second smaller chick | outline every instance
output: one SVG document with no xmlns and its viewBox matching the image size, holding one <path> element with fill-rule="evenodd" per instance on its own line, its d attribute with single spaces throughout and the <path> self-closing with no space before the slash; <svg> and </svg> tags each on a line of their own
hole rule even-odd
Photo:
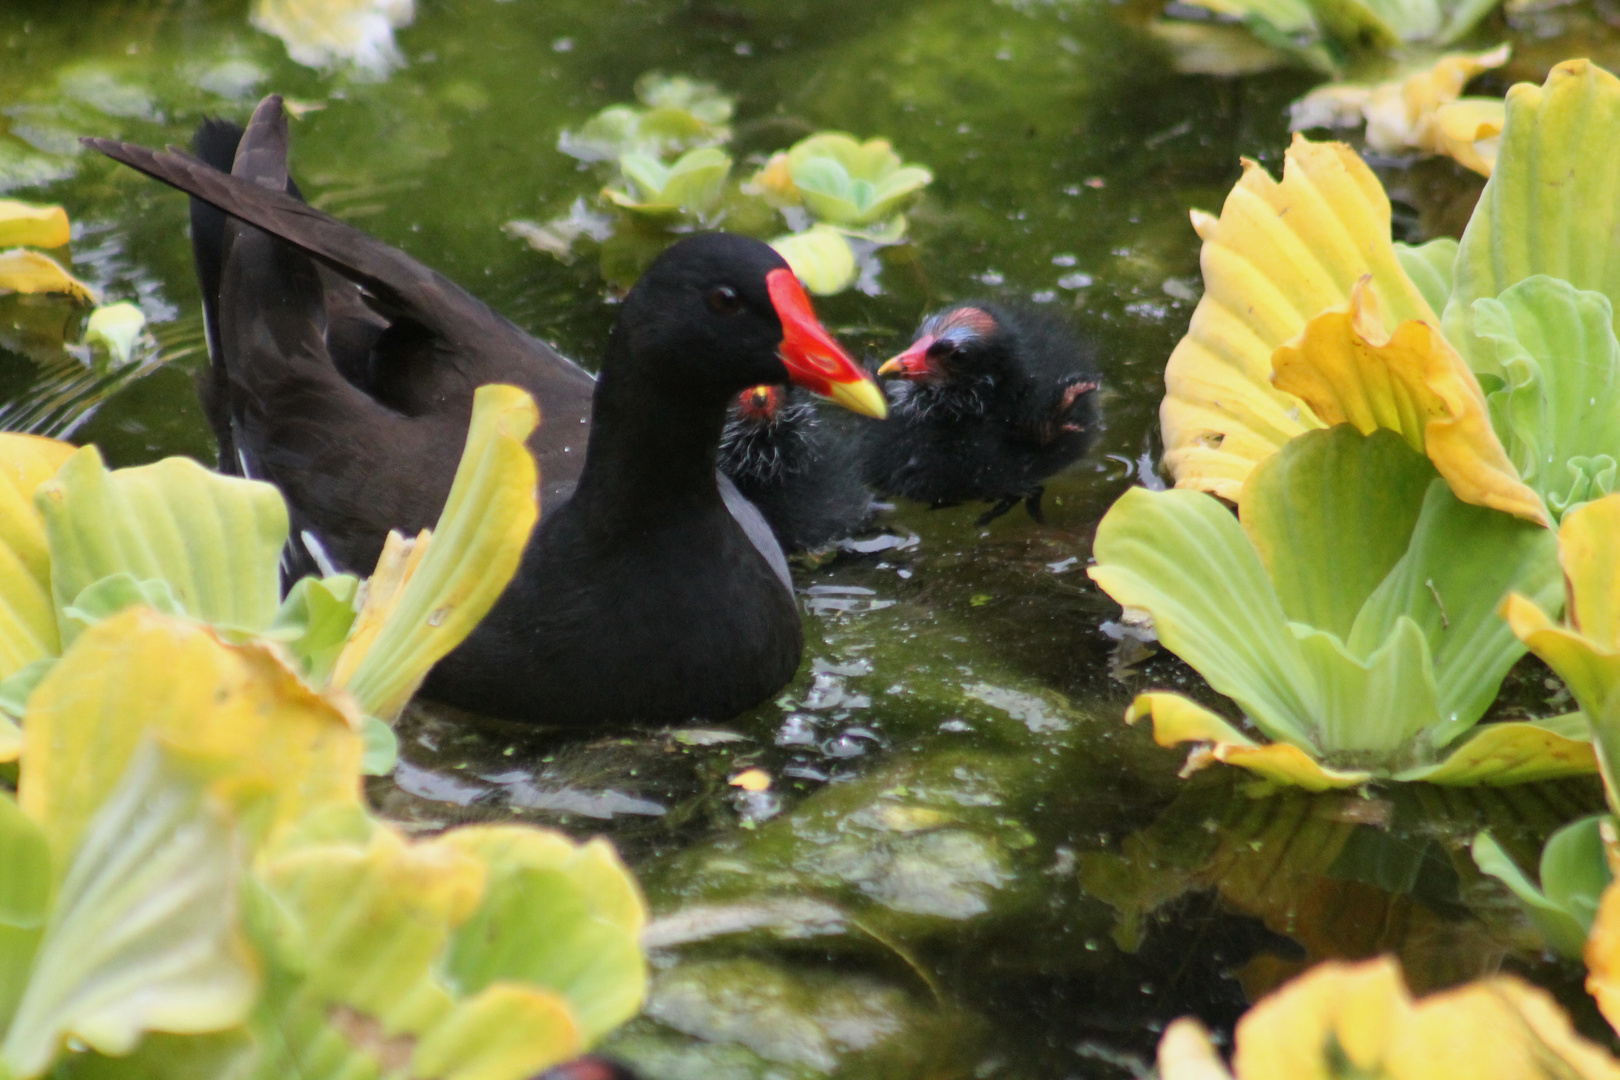
<svg viewBox="0 0 1620 1080">
<path fill-rule="evenodd" d="M 1062 322 L 1044 313 L 987 302 L 969 302 L 945 309 L 923 320 L 909 348 L 880 366 L 878 376 L 896 376 L 904 382 L 887 384 L 892 413 L 886 422 L 865 425 L 862 477 L 880 494 L 904 497 L 942 507 L 972 500 L 994 504 L 977 521 L 982 526 L 1023 502 L 1032 519 L 1042 523 L 1043 481 L 1083 455 L 1095 440 L 1097 417 L 1095 393 L 1100 384 L 1091 350 Z"/>
<path fill-rule="evenodd" d="M 842 426 L 829 423 L 803 390 L 769 385 L 746 390 L 731 406 L 721 440 L 719 466 L 742 494 L 760 510 L 786 554 L 819 551 L 865 527 L 872 515 L 870 494 L 861 482 L 857 440 Z"/>
</svg>

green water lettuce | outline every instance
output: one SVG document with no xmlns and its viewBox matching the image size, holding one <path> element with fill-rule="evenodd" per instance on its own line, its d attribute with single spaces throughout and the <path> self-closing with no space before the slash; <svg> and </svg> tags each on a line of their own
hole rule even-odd
<svg viewBox="0 0 1620 1080">
<path fill-rule="evenodd" d="M 695 149 L 723 145 L 731 139 L 729 124 L 735 104 L 713 84 L 681 76 L 669 76 L 650 71 L 637 78 L 634 89 L 640 105 L 612 105 L 599 112 L 576 131 L 564 130 L 559 139 L 559 150 L 584 161 L 615 161 L 629 152 L 658 158 Z"/>
<path fill-rule="evenodd" d="M 767 196 L 785 204 L 801 203 L 818 221 L 848 229 L 901 234 L 905 229 L 899 211 L 934 178 L 928 168 L 905 164 L 886 139 L 873 139 L 863 142 L 842 132 L 824 132 L 808 137 L 772 159 L 755 181 Z"/>
<path fill-rule="evenodd" d="M 1454 272 L 1454 287 L 1443 313 L 1443 330 L 1477 372 L 1502 376 L 1491 351 L 1480 343 L 1474 326 L 1476 300 L 1499 297 L 1512 286 L 1538 273 L 1565 280 L 1576 289 L 1602 293 L 1613 305 L 1620 302 L 1620 266 L 1609 260 L 1610 236 L 1620 225 L 1620 191 L 1614 186 L 1612 160 L 1607 150 L 1620 135 L 1620 80 L 1586 60 L 1571 60 L 1554 66 L 1543 85 L 1518 84 L 1509 91 L 1506 101 L 1507 116 L 1496 165 L 1460 241 Z"/>
<path fill-rule="evenodd" d="M 1518 590 L 1555 605 L 1560 587 L 1554 535 L 1536 525 L 1458 500 L 1427 461 L 1389 431 L 1363 437 L 1347 425 L 1298 437 L 1256 468 L 1242 492 L 1239 523 L 1217 500 L 1195 492 L 1130 490 L 1099 525 L 1091 577 L 1119 603 L 1151 612 L 1161 640 L 1236 704 L 1272 745 L 1262 745 L 1179 694 L 1139 696 L 1132 714 L 1153 716 L 1158 741 L 1212 743 L 1204 756 L 1244 765 L 1271 778 L 1317 787 L 1348 786 L 1375 777 L 1455 783 L 1508 783 L 1592 768 L 1591 752 L 1577 740 L 1532 724 L 1493 725 L 1475 737 L 1491 740 L 1490 753 L 1461 740 L 1478 721 L 1523 648 L 1495 613 L 1503 595 Z"/>
<path fill-rule="evenodd" d="M 781 236 L 771 241 L 771 245 L 788 263 L 796 275 L 809 291 L 818 295 L 831 295 L 842 291 L 854 283 L 860 273 L 856 257 L 847 236 L 837 228 L 819 223 L 806 230 Z"/>
<path fill-rule="evenodd" d="M 701 219 L 713 214 L 718 207 L 732 164 L 731 158 L 721 150 L 705 147 L 689 151 L 667 167 L 653 155 L 639 152 L 626 153 L 619 158 L 622 187 L 609 186 L 603 189 L 603 196 L 618 207 L 636 214 L 656 218 L 669 218 L 684 214 Z"/>
<path fill-rule="evenodd" d="M 1578 289 L 1565 280 L 1537 274 L 1517 282 L 1495 298 L 1483 297 L 1473 303 L 1475 347 L 1482 366 L 1499 373 L 1500 387 L 1486 395 L 1494 425 L 1521 478 L 1538 493 L 1556 518 L 1572 507 L 1614 492 L 1620 445 L 1620 340 L 1616 339 L 1611 301 L 1601 293 Z"/>
<path fill-rule="evenodd" d="M 86 628 L 28 700 L 17 799 L 0 791 L 0 851 L 8 871 L 0 885 L 0 1076 L 20 1080 L 41 1076 L 180 1075 L 208 1078 L 454 1077 L 519 1080 L 574 1054 L 637 1011 L 646 982 L 638 941 L 646 915 L 638 890 L 610 848 L 520 826 L 483 826 L 417 842 L 368 814 L 359 786 L 361 743 L 351 699 L 312 689 L 281 650 L 256 638 L 235 643 L 207 624 L 134 605 Z"/>
<path fill-rule="evenodd" d="M 1444 48 L 1461 40 L 1497 7 L 1499 0 L 1194 0 L 1195 5 L 1242 25 L 1253 37 L 1273 51 L 1276 63 L 1289 62 L 1330 74 L 1344 71 L 1370 59 L 1391 56 L 1406 46 L 1421 45 Z M 1175 27 L 1186 24 L 1170 18 L 1164 22 Z"/>
<path fill-rule="evenodd" d="M 1472 857 L 1481 870 L 1499 879 L 1512 892 L 1549 947 L 1568 959 L 1581 958 L 1604 892 L 1613 880 L 1605 855 L 1601 824 L 1610 818 L 1607 814 L 1586 816 L 1562 828 L 1548 839 L 1540 858 L 1537 883 L 1532 882 L 1486 830 L 1478 833 L 1471 846 Z"/>
<path fill-rule="evenodd" d="M 17 482 L 0 481 L 0 505 L 16 512 L 0 525 L 0 706 L 16 715 L 54 656 L 86 630 L 132 605 L 199 620 L 236 639 L 258 638 L 285 650 L 315 685 L 347 691 L 367 717 L 390 719 L 401 710 L 433 664 L 455 647 L 488 611 L 514 572 L 537 516 L 537 470 L 524 442 L 539 418 L 531 398 L 517 388 L 494 385 L 477 390 L 467 443 L 436 531 L 410 540 L 392 534 L 362 596 L 358 580 L 348 574 L 301 581 L 281 600 L 279 562 L 288 534 L 287 512 L 278 492 L 269 484 L 217 475 L 184 458 L 108 471 L 94 447 L 77 450 L 54 441 L 7 435 L 0 444 Z M 369 735 L 384 762 L 392 738 L 371 720 Z M 14 724 L 0 726 L 0 760 L 15 750 Z"/>
</svg>

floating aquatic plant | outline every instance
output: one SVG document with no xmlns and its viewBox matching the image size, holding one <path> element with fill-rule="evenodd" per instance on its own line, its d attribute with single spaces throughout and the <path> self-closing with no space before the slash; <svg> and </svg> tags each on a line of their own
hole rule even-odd
<svg viewBox="0 0 1620 1080">
<path fill-rule="evenodd" d="M 478 389 L 466 447 L 437 529 L 411 540 L 391 534 L 374 575 L 363 585 L 347 575 L 305 579 L 280 599 L 280 555 L 288 536 L 288 514 L 277 490 L 265 483 L 221 476 L 181 457 L 129 469 L 107 470 L 97 451 L 27 436 L 0 435 L 8 466 L 0 492 L 6 522 L 0 531 L 0 616 L 0 705 L 15 714 L 63 650 L 89 629 L 133 605 L 204 622 L 231 639 L 273 641 L 315 685 L 347 693 L 367 718 L 393 719 L 433 665 L 465 637 L 493 604 L 514 571 L 537 516 L 535 464 L 523 442 L 538 421 L 532 399 L 516 388 L 494 385 Z M 378 719 L 368 720 L 373 770 L 388 768 L 392 758 L 392 736 Z M 0 719 L 0 744 L 16 741 L 15 724 Z"/>
<path fill-rule="evenodd" d="M 59 206 L 39 206 L 8 199 L 0 199 L 0 245 L 11 249 L 0 252 L 0 293 L 61 293 L 86 302 L 94 302 L 97 291 L 75 277 L 49 256 L 30 247 L 57 248 L 66 246 L 70 239 L 70 227 L 66 212 Z"/>
<path fill-rule="evenodd" d="M 680 76 L 669 76 L 650 71 L 637 78 L 634 89 L 639 105 L 612 105 L 599 112 L 576 131 L 564 130 L 559 137 L 558 149 L 583 161 L 618 161 L 624 154 L 637 153 L 659 158 L 700 148 L 721 146 L 730 141 L 731 132 L 728 125 L 734 110 L 734 102 L 713 84 Z"/>
<path fill-rule="evenodd" d="M 638 152 L 627 153 L 618 158 L 623 187 L 608 186 L 601 192 L 607 200 L 626 211 L 655 218 L 687 216 L 701 220 L 712 215 L 719 205 L 732 164 L 731 158 L 716 148 L 700 148 L 688 151 L 668 167 L 651 155 Z"/>
<path fill-rule="evenodd" d="M 1289 439 L 1312 428 L 1348 420 L 1364 431 L 1391 426 L 1430 456 L 1460 498 L 1544 522 L 1613 489 L 1620 425 L 1613 408 L 1591 408 L 1616 378 L 1612 324 L 1620 272 L 1606 269 L 1603 235 L 1620 217 L 1599 143 L 1620 135 L 1620 80 L 1582 60 L 1556 66 L 1543 87 L 1516 85 L 1509 94 L 1499 162 L 1459 245 L 1441 239 L 1415 249 L 1390 242 L 1388 200 L 1371 171 L 1346 147 L 1294 139 L 1280 184 L 1251 162 L 1218 219 L 1195 212 L 1193 224 L 1203 238 L 1204 295 L 1166 370 L 1167 395 L 1161 409 L 1167 464 L 1178 483 L 1235 500 L 1250 469 Z"/>
<path fill-rule="evenodd" d="M 1191 767 L 1217 760 L 1239 764 L 1263 776 L 1316 790 L 1354 785 L 1376 777 L 1449 783 L 1507 783 L 1593 769 L 1592 752 L 1581 731 L 1534 723 L 1495 724 L 1473 731 L 1523 647 L 1495 612 L 1504 595 L 1515 589 L 1555 603 L 1561 589 L 1551 533 L 1535 524 L 1460 501 L 1426 459 L 1389 431 L 1363 436 L 1346 424 L 1296 437 L 1258 467 L 1243 488 L 1238 519 L 1209 494 L 1131 489 L 1099 525 L 1090 574 L 1115 601 L 1151 612 L 1161 641 L 1234 702 L 1270 743 L 1254 740 L 1214 712 L 1179 694 L 1158 692 L 1138 696 L 1127 719 L 1150 715 L 1160 744 L 1207 743 L 1188 763 Z"/>
<path fill-rule="evenodd" d="M 1416 152 L 1448 155 L 1472 170 L 1488 177 L 1493 166 L 1505 114 L 1505 104 L 1497 98 L 1460 97 L 1469 80 L 1506 62 L 1510 54 L 1508 45 L 1484 52 L 1448 54 L 1374 83 L 1332 82 L 1307 94 L 1291 106 L 1291 126 L 1295 130 L 1323 127 L 1356 127 L 1365 122 L 1367 146 L 1378 153 L 1400 154 Z"/>
<path fill-rule="evenodd" d="M 1548 947 L 1567 958 L 1581 958 L 1604 893 L 1613 880 L 1605 854 L 1601 828 L 1608 815 L 1582 817 L 1553 833 L 1543 847 L 1534 883 L 1486 830 L 1478 834 L 1471 845 L 1471 856 L 1482 871 L 1500 880 L 1513 894 Z"/>
<path fill-rule="evenodd" d="M 781 210 L 792 231 L 769 238 L 810 291 L 824 296 L 842 291 L 861 279 L 863 258 L 871 269 L 871 249 L 901 241 L 907 228 L 903 210 L 933 178 L 928 169 L 904 162 L 885 138 L 862 141 L 841 132 L 819 132 L 774 155 L 746 184 L 728 184 L 733 160 L 721 149 L 729 140 L 733 102 L 710 83 L 650 72 L 636 81 L 637 104 L 608 106 L 575 131 L 563 131 L 558 148 L 582 161 L 615 163 L 615 173 L 600 193 L 603 200 L 635 221 L 617 232 L 611 218 L 593 213 L 577 201 L 567 213 L 547 222 L 511 221 L 505 228 L 537 249 L 568 262 L 576 242 L 585 237 L 602 244 L 604 269 L 631 280 L 656 252 L 655 229 L 718 224 L 768 238 Z"/>
<path fill-rule="evenodd" d="M 6 1077 L 125 1075 L 276 1077 L 404 1076 L 519 1080 L 574 1054 L 637 1011 L 646 975 L 637 940 L 646 915 L 636 886 L 605 841 L 579 846 L 554 833 L 521 826 L 482 826 L 415 841 L 368 814 L 361 791 L 359 718 L 345 697 L 314 691 L 281 651 L 258 637 L 240 641 L 206 624 L 136 605 L 85 629 L 30 697 L 24 724 L 17 798 L 0 790 L 0 843 L 7 869 L 0 897 L 0 1071 Z"/>
<path fill-rule="evenodd" d="M 1476 1080 L 1613 1080 L 1620 1075 L 1620 1064 L 1600 1046 L 1580 1037 L 1550 994 L 1511 975 L 1497 975 L 1415 1000 L 1405 984 L 1399 965 L 1388 957 L 1356 964 L 1330 963 L 1317 966 L 1250 1009 L 1236 1026 L 1234 1055 L 1228 1068 L 1201 1023 L 1188 1017 L 1176 1021 L 1165 1031 L 1158 1050 L 1159 1075 L 1165 1080 L 1330 1080 L 1337 1077 L 1414 1078 L 1470 1077 Z"/>
<path fill-rule="evenodd" d="M 394 41 L 393 30 L 410 25 L 414 18 L 414 0 L 255 0 L 249 17 L 253 26 L 280 39 L 294 62 L 324 71 L 344 64 L 369 77 L 380 78 L 403 63 Z"/>
<path fill-rule="evenodd" d="M 1332 4 L 1310 0 L 1191 0 L 1217 17 L 1214 23 L 1166 18 L 1157 25 L 1174 31 L 1164 36 L 1176 51 L 1181 69 L 1231 75 L 1234 61 L 1245 63 L 1247 72 L 1291 63 L 1331 74 L 1378 64 L 1402 52 L 1447 48 L 1463 39 L 1498 6 L 1499 0 L 1407 0 L 1398 4 L 1384 0 L 1336 0 Z M 1256 58 L 1224 38 L 1240 26 L 1264 52 Z"/>
<path fill-rule="evenodd" d="M 1102 522 L 1092 574 L 1117 601 L 1152 611 L 1161 639 L 1236 703 L 1271 743 L 1265 746 L 1180 695 L 1141 695 L 1130 715 L 1152 715 L 1159 742 L 1208 744 L 1192 759 L 1234 761 L 1272 778 L 1318 787 L 1381 778 L 1500 783 L 1591 766 L 1580 724 L 1493 725 L 1460 742 L 1490 704 L 1519 651 L 1493 613 L 1511 589 L 1556 612 L 1559 596 L 1554 536 L 1546 527 L 1614 490 L 1620 456 L 1620 352 L 1613 311 L 1620 275 L 1608 267 L 1606 242 L 1620 213 L 1601 147 L 1620 137 L 1620 80 L 1580 60 L 1557 66 L 1544 87 L 1516 86 L 1509 94 L 1500 158 L 1462 240 L 1408 248 L 1389 241 L 1389 202 L 1371 172 L 1347 147 L 1294 140 L 1281 184 L 1250 163 L 1218 219 L 1195 213 L 1207 289 L 1167 367 L 1163 422 L 1167 463 L 1180 486 L 1237 501 L 1241 528 L 1215 501 L 1179 493 L 1128 492 Z M 1372 440 L 1351 453 L 1354 431 Z"/>
<path fill-rule="evenodd" d="M 802 204 L 817 221 L 854 231 L 871 233 L 875 238 L 897 239 L 905 230 L 901 209 L 932 181 L 932 173 L 924 167 L 904 163 L 886 139 L 859 140 L 842 132 L 821 132 L 800 141 L 791 148 L 772 157 L 754 182 L 773 201 L 783 205 Z"/>
</svg>

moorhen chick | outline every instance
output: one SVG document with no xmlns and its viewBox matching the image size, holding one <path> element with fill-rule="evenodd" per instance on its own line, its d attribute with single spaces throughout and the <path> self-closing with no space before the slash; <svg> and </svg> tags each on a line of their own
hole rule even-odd
<svg viewBox="0 0 1620 1080">
<path fill-rule="evenodd" d="M 894 375 L 905 381 L 889 384 L 893 417 L 883 425 L 867 425 L 863 451 L 863 479 L 881 494 L 899 496 L 943 507 L 970 500 L 994 503 L 977 521 L 983 526 L 1023 502 L 1031 517 L 1042 523 L 1042 481 L 1082 456 L 1094 441 L 1096 422 L 1094 395 L 1099 383 L 1092 353 L 1060 320 L 1035 311 L 985 302 L 969 302 L 942 310 L 923 321 L 908 349 L 878 367 L 879 376 Z"/>
<path fill-rule="evenodd" d="M 814 318 L 808 298 L 785 262 L 763 242 L 712 233 L 682 239 L 656 260 L 623 300 L 597 380 L 445 278 L 398 250 L 305 204 L 288 188 L 286 120 L 277 96 L 262 101 L 235 149 L 231 175 L 186 154 L 88 138 L 87 145 L 224 211 L 217 279 L 200 267 L 217 350 L 211 389 L 244 473 L 277 484 L 288 503 L 295 533 L 339 569 L 369 572 L 390 528 L 412 533 L 438 519 L 460 457 L 477 386 L 498 382 L 518 385 L 538 399 L 543 421 L 528 443 L 540 466 L 542 514 L 512 581 L 479 627 L 430 673 L 425 695 L 492 716 L 563 726 L 661 724 L 728 717 L 772 696 L 796 670 L 803 638 L 785 561 L 762 518 L 715 469 L 728 404 L 748 386 L 790 381 L 868 415 L 884 415 L 882 393 Z"/>
<path fill-rule="evenodd" d="M 838 429 L 819 413 L 808 394 L 798 388 L 761 385 L 743 392 L 731 406 L 720 444 L 720 468 L 761 512 L 784 550 L 790 554 L 819 551 L 860 530 L 872 517 L 871 497 L 861 480 L 857 439 L 849 432 Z"/>
</svg>

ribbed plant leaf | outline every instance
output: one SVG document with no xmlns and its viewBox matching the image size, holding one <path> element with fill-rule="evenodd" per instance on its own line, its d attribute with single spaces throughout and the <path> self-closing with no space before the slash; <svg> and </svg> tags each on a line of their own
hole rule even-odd
<svg viewBox="0 0 1620 1080">
<path fill-rule="evenodd" d="M 407 550 L 397 534 L 391 535 L 347 645 L 334 663 L 332 683 L 351 692 L 366 712 L 390 720 L 402 709 L 433 664 L 457 646 L 488 612 L 514 574 L 538 515 L 538 469 L 524 442 L 540 420 L 530 395 L 514 387 L 492 384 L 477 389 L 467 442 L 446 504 L 425 554 L 420 546 Z"/>
<path fill-rule="evenodd" d="M 1516 590 L 1556 609 L 1561 591 L 1556 538 L 1551 531 L 1509 515 L 1463 503 L 1439 480 L 1431 483 L 1407 551 L 1359 614 L 1346 644 L 1358 656 L 1386 641 L 1402 619 L 1411 619 L 1421 628 L 1431 650 L 1438 694 L 1437 726 L 1430 733 L 1432 748 L 1443 747 L 1476 723 L 1497 693 L 1502 679 L 1525 650 L 1496 612 L 1504 596 Z"/>
<path fill-rule="evenodd" d="M 1288 619 L 1347 639 L 1360 608 L 1404 554 L 1435 471 L 1430 463 L 1392 431 L 1380 430 L 1365 438 L 1346 425 L 1302 437 L 1288 454 L 1272 455 L 1255 468 L 1244 488 L 1238 505 L 1243 528 L 1259 553 Z"/>
<path fill-rule="evenodd" d="M 1393 246 L 1397 259 L 1435 313 L 1443 311 L 1452 290 L 1453 267 L 1457 256 L 1458 242 L 1448 237 L 1441 237 L 1416 246 L 1395 242 Z"/>
<path fill-rule="evenodd" d="M 1403 267 L 1390 240 L 1390 203 L 1375 175 L 1346 145 L 1312 142 L 1297 136 L 1285 156 L 1284 179 L 1279 183 L 1252 161 L 1227 198 L 1219 218 L 1195 212 L 1194 225 L 1203 241 L 1201 264 L 1205 289 L 1186 334 L 1173 352 L 1166 369 L 1166 396 L 1160 410 L 1167 464 L 1179 485 L 1209 491 L 1235 502 L 1251 468 L 1296 435 L 1323 425 L 1299 399 L 1272 386 L 1273 354 L 1325 310 L 1346 305 L 1355 284 L 1367 274 L 1387 331 L 1413 319 L 1438 325 L 1437 316 Z"/>
<path fill-rule="evenodd" d="M 478 910 L 455 932 L 446 967 L 447 974 L 465 993 L 477 992 L 499 981 L 516 979 L 555 990 L 570 1002 L 586 1042 L 592 1042 L 638 1012 L 646 991 L 646 972 L 638 941 L 647 916 L 637 885 L 611 847 L 601 840 L 578 846 L 559 834 L 509 826 L 461 828 L 446 835 L 445 842 L 483 863 L 490 878 Z"/>
<path fill-rule="evenodd" d="M 57 654 L 60 650 L 55 608 L 51 598 L 50 560 L 44 522 L 33 502 L 35 488 L 50 478 L 75 450 L 71 445 L 42 437 L 0 432 L 0 679 L 6 679 L 31 663 Z"/>
<path fill-rule="evenodd" d="M 1213 497 L 1182 490 L 1155 492 L 1133 487 L 1112 506 L 1098 527 L 1094 550 L 1097 564 L 1087 572 L 1117 603 L 1150 611 L 1161 642 L 1196 669 L 1219 692 L 1233 699 L 1268 737 L 1310 750 L 1309 735 L 1315 724 L 1317 700 L 1311 670 L 1256 551 L 1231 513 Z"/>
<path fill-rule="evenodd" d="M 1620 303 L 1620 260 L 1612 259 L 1613 238 L 1620 230 L 1620 171 L 1614 169 L 1611 148 L 1620 143 L 1620 80 L 1585 60 L 1570 60 L 1553 67 L 1543 86 L 1515 85 L 1506 96 L 1507 117 L 1495 166 L 1460 242 L 1454 273 L 1454 288 L 1443 317 L 1444 332 L 1477 371 L 1501 374 L 1474 334 L 1474 303 L 1481 298 L 1497 298 L 1510 287 L 1538 273 L 1561 279 L 1578 289 L 1599 292 L 1613 304 Z"/>
<path fill-rule="evenodd" d="M 859 273 L 854 253 L 845 234 L 832 226 L 818 224 L 802 232 L 786 235 L 771 241 L 771 245 L 788 263 L 794 273 L 810 292 L 819 295 L 831 295 L 842 291 L 854 283 Z"/>
<path fill-rule="evenodd" d="M 0 1049 L 0 1064 L 13 1077 L 40 1076 L 69 1038 L 110 1056 L 129 1053 L 147 1030 L 206 1032 L 231 1028 L 246 1018 L 256 991 L 255 970 L 237 930 L 236 880 L 246 851 L 222 807 L 208 797 L 209 773 L 185 766 L 155 742 L 143 741 L 73 852 L 32 965 L 29 980 Z"/>
<path fill-rule="evenodd" d="M 111 575 L 125 573 L 137 580 L 165 580 L 185 612 L 212 624 L 258 631 L 269 625 L 280 602 L 279 558 L 289 530 L 286 510 L 278 491 L 269 484 L 222 476 L 184 458 L 171 458 L 146 466 L 108 471 L 94 446 L 78 450 L 34 496 L 45 521 L 50 551 L 53 595 L 58 614 L 87 587 Z M 78 635 L 74 623 L 62 626 L 64 645 Z"/>
<path fill-rule="evenodd" d="M 1501 372 L 1507 385 L 1489 396 L 1493 422 L 1521 478 L 1539 493 L 1556 516 L 1572 506 L 1608 495 L 1617 485 L 1620 457 L 1620 341 L 1615 337 L 1612 303 L 1600 293 L 1577 289 L 1565 281 L 1536 274 L 1508 288 L 1497 298 L 1482 298 L 1473 303 L 1474 329 L 1480 351 L 1492 370 Z"/>
<path fill-rule="evenodd" d="M 135 606 L 89 628 L 44 679 L 29 700 L 19 795 L 21 807 L 46 829 L 58 874 L 64 870 L 84 831 L 143 740 L 152 739 L 189 760 L 212 763 L 220 777 L 214 795 L 239 808 L 253 807 L 254 833 L 288 824 L 315 807 L 357 803 L 360 795 L 355 779 L 361 752 L 357 717 L 347 716 L 313 690 L 261 643 L 227 644 L 209 627 Z"/>
</svg>

